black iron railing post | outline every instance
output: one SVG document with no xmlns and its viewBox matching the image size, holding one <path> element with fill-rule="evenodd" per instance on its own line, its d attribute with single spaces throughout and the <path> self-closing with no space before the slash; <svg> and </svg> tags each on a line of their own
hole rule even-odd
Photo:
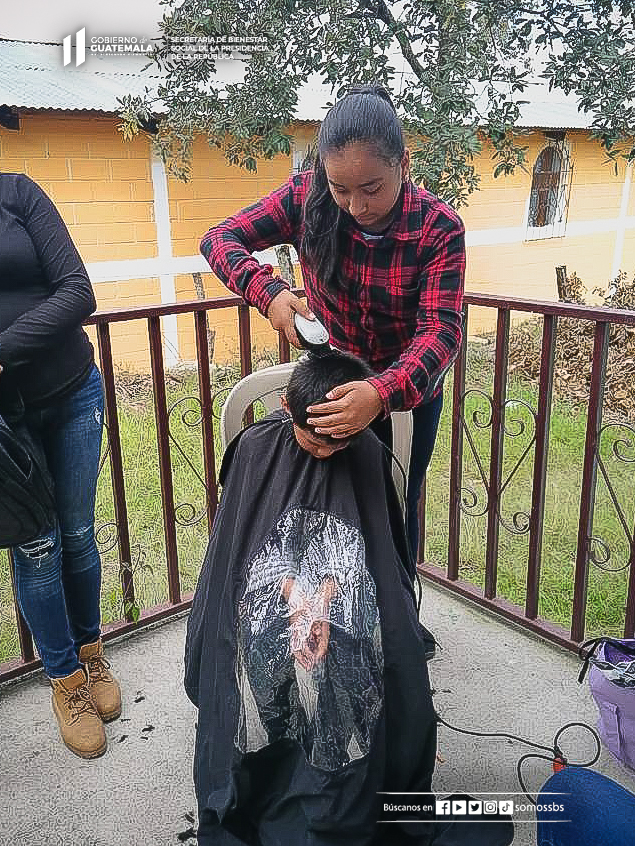
<svg viewBox="0 0 635 846">
<path fill-rule="evenodd" d="M 168 578 L 168 591 L 170 603 L 175 604 L 180 602 L 181 597 L 176 530 L 176 526 L 167 406 L 160 320 L 158 316 L 148 318 L 148 324 L 156 426 L 163 516 Z"/>
<path fill-rule="evenodd" d="M 505 414 L 510 313 L 508 309 L 500 308 L 498 312 L 494 374 L 494 386 L 492 412 L 492 425 L 488 498 L 486 563 L 485 574 L 485 597 L 492 600 L 497 594 L 497 574 L 499 527 L 499 509 L 502 472 Z"/>
<path fill-rule="evenodd" d="M 585 626 L 590 544 L 593 533 L 593 517 L 596 486 L 598 438 L 601 425 L 607 357 L 608 352 L 609 324 L 605 322 L 597 322 L 595 329 L 593 356 L 582 480 L 575 573 L 571 637 L 575 641 L 583 641 Z"/>
<path fill-rule="evenodd" d="M 211 388 L 209 351 L 206 312 L 199 311 L 195 313 L 195 328 L 198 372 L 199 394 L 201 410 L 202 444 L 204 465 L 208 530 L 211 531 L 218 503 L 218 494 L 216 480 L 212 407 L 213 403 Z"/>
<path fill-rule="evenodd" d="M 468 305 L 464 303 L 463 312 L 463 322 L 464 330 L 461 348 L 453 370 L 453 390 L 450 468 L 448 557 L 447 568 L 447 576 L 450 581 L 455 581 L 459 577 L 460 547 L 461 499 L 463 452 L 463 429 L 464 401 L 467 355 Z"/>
<path fill-rule="evenodd" d="M 543 324 L 542 347 L 538 402 L 538 412 L 536 426 L 536 440 L 532 494 L 525 614 L 528 619 L 535 619 L 538 614 L 545 494 L 551 407 L 553 383 L 557 318 L 552 315 L 545 315 Z"/>
<path fill-rule="evenodd" d="M 132 571 L 131 550 L 127 504 L 126 499 L 122 451 L 116 397 L 110 331 L 109 325 L 105 320 L 97 323 L 98 346 L 105 393 L 105 405 L 113 494 L 120 566 L 120 574 L 125 616 L 128 621 L 133 621 L 132 606 L 135 600 L 134 583 L 134 575 Z"/>
</svg>

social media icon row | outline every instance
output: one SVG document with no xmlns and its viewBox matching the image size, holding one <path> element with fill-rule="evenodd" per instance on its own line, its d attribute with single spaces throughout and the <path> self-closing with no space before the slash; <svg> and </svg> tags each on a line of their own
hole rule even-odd
<svg viewBox="0 0 635 846">
<path fill-rule="evenodd" d="M 452 814 L 457 815 L 493 815 L 499 813 L 502 815 L 513 815 L 514 805 L 513 800 L 490 800 L 486 801 L 476 800 L 436 800 L 436 816 L 443 816 Z"/>
</svg>

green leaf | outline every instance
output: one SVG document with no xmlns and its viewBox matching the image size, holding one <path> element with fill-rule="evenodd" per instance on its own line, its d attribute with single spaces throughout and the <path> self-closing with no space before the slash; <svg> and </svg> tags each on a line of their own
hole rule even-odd
<svg viewBox="0 0 635 846">
<path fill-rule="evenodd" d="M 333 95 L 350 83 L 379 81 L 392 87 L 398 112 L 410 134 L 424 139 L 413 159 L 418 180 L 459 207 L 479 185 L 472 158 L 480 152 L 479 131 L 489 136 L 497 154 L 494 176 L 511 173 L 527 159 L 511 136 L 518 119 L 521 102 L 509 100 L 509 92 L 520 95 L 531 78 L 526 64 L 533 61 L 536 48 L 548 47 L 543 76 L 549 87 L 575 94 L 593 122 L 596 136 L 614 165 L 618 158 L 634 160 L 635 86 L 632 3 L 597 0 L 581 5 L 562 0 L 519 6 L 506 0 L 479 0 L 471 5 L 450 0 L 372 3 L 343 0 L 214 0 L 190 0 L 178 6 L 170 0 L 160 26 L 166 41 L 158 46 L 151 60 L 165 76 L 157 94 L 162 103 L 158 134 L 152 142 L 171 172 L 186 180 L 191 168 L 194 135 L 202 132 L 232 165 L 256 173 L 259 161 L 290 152 L 288 128 L 293 122 L 300 88 L 313 73 L 330 85 Z M 192 63 L 169 53 L 169 38 L 220 32 L 265 35 L 269 54 L 255 53 L 246 61 L 244 80 L 220 88 L 214 58 L 205 56 Z M 130 141 L 156 109 L 149 94 L 142 98 L 122 98 L 119 131 Z M 481 80 L 485 87 L 480 99 L 471 80 Z M 398 75 L 404 62 L 410 76 Z"/>
<path fill-rule="evenodd" d="M 126 617 L 131 615 L 132 621 L 136 624 L 140 617 L 140 609 L 137 603 L 130 600 L 127 600 L 124 604 L 124 613 Z"/>
</svg>

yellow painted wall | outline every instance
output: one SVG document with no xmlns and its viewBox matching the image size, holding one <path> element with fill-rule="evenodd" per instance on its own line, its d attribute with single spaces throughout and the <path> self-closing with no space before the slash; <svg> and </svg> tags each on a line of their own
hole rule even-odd
<svg viewBox="0 0 635 846">
<path fill-rule="evenodd" d="M 201 137 L 195 141 L 191 178 L 185 183 L 169 176 L 170 218 L 174 256 L 192 256 L 198 253 L 201 238 L 209 228 L 280 186 L 288 179 L 293 164 L 290 156 L 279 156 L 269 161 L 259 161 L 257 173 L 250 173 L 238 167 L 228 164 L 221 152 L 209 146 Z M 239 348 L 235 310 L 209 312 L 210 327 L 216 331 L 215 360 L 222 363 L 238 356 Z M 196 358 L 192 315 L 179 315 L 177 319 L 181 359 L 188 361 Z M 252 336 L 255 348 L 277 347 L 277 337 L 266 320 L 252 309 Z M 176 277 L 175 284 L 178 301 L 196 299 L 191 273 Z M 226 296 L 230 293 L 211 272 L 203 275 L 206 297 Z"/>
<path fill-rule="evenodd" d="M 518 169 L 510 176 L 493 177 L 493 171 L 496 164 L 492 158 L 493 151 L 490 145 L 485 143 L 482 151 L 476 159 L 476 169 L 481 178 L 480 189 L 469 197 L 469 205 L 458 210 L 466 225 L 466 231 L 521 226 L 531 183 L 531 176 Z M 528 157 L 532 167 L 539 150 L 537 140 L 532 135 L 521 140 L 522 145 L 529 145 Z"/>
<path fill-rule="evenodd" d="M 149 346 L 147 320 L 139 320 L 115 322 L 110 324 L 110 332 L 113 360 L 118 367 L 130 371 L 139 371 L 148 372 L 150 368 Z M 104 311 L 154 305 L 161 302 L 160 282 L 156 278 L 107 283 L 100 283 L 94 286 L 98 303 L 98 310 Z M 88 326 L 87 330 L 97 352 L 96 332 L 94 326 Z"/>
<path fill-rule="evenodd" d="M 575 164 L 574 169 L 568 220 L 572 223 L 581 220 L 612 218 L 618 215 L 621 201 L 624 179 L 624 168 L 619 166 L 617 175 L 613 166 L 604 162 L 605 156 L 598 143 L 583 138 L 581 133 L 576 133 L 576 139 L 572 144 L 572 153 Z"/>
<path fill-rule="evenodd" d="M 85 261 L 90 262 L 152 257 L 156 255 L 156 229 L 154 224 L 152 187 L 149 169 L 149 141 L 144 135 L 126 144 L 116 128 L 117 122 L 114 118 L 70 113 L 46 112 L 20 113 L 20 131 L 0 130 L 0 163 L 4 171 L 24 172 L 41 185 L 54 201 Z"/>
<path fill-rule="evenodd" d="M 314 147 L 316 143 L 318 130 L 319 128 L 318 124 L 306 122 L 297 122 L 293 127 L 293 146 L 303 152 L 307 150 L 309 146 Z"/>
<path fill-rule="evenodd" d="M 41 111 L 22 114 L 19 133 L 0 128 L 0 167 L 5 171 L 25 172 L 37 181 L 54 199 L 86 263 L 154 258 L 158 253 L 154 216 L 150 140 L 144 135 L 124 143 L 114 117 Z M 616 235 L 612 232 L 468 247 L 467 290 L 541 299 L 556 299 L 555 267 L 562 264 L 582 277 L 589 289 L 608 284 Z M 198 256 L 200 238 L 209 227 L 281 185 L 288 177 L 293 167 L 293 154 L 258 163 L 258 173 L 252 174 L 228 164 L 220 152 L 199 138 L 195 143 L 192 175 L 188 184 L 168 177 L 169 206 L 173 256 Z M 542 132 L 534 131 L 520 139 L 528 146 L 528 172 L 518 170 L 510 177 L 493 178 L 492 150 L 486 146 L 476 164 L 482 176 L 481 188 L 460 211 L 468 231 L 522 229 L 531 185 L 531 172 L 537 156 L 547 140 Z M 626 169 L 621 164 L 616 175 L 612 167 L 604 164 L 604 152 L 583 130 L 566 133 L 574 166 L 568 215 L 570 225 L 618 218 Z M 158 278 L 94 284 L 100 310 L 161 302 Z M 148 368 L 147 326 L 143 323 L 113 325 L 113 345 L 116 360 L 127 367 Z M 216 361 L 224 361 L 238 354 L 235 311 L 210 313 L 210 323 L 217 333 Z M 192 316 L 179 315 L 177 319 L 180 356 L 185 361 L 196 358 Z M 276 346 L 277 341 L 267 322 L 253 311 L 254 347 Z M 293 126 L 296 148 L 303 149 L 315 140 L 316 123 L 299 123 Z M 626 231 L 622 267 L 630 274 L 635 273 L 635 230 Z M 181 301 L 196 298 L 190 273 L 175 277 L 176 300 Z M 226 290 L 211 272 L 203 275 L 206 296 L 226 296 Z M 470 332 L 491 328 L 491 317 L 472 308 Z M 628 214 L 635 217 L 635 186 L 631 187 Z"/>
<path fill-rule="evenodd" d="M 628 278 L 632 281 L 635 280 L 635 269 L 632 257 L 635 256 L 635 230 L 627 230 L 625 234 L 624 243 L 624 251 L 623 255 L 631 257 L 631 261 L 621 261 L 620 270 L 627 273 Z"/>
<path fill-rule="evenodd" d="M 195 141 L 191 176 L 187 184 L 170 176 L 168 182 L 173 248 L 174 255 L 179 256 L 198 254 L 200 237 L 212 226 L 280 186 L 289 176 L 291 165 L 290 156 L 279 156 L 272 160 L 258 162 L 258 170 L 255 174 L 228 163 L 220 151 L 211 147 L 200 137 Z"/>
<path fill-rule="evenodd" d="M 635 166 L 631 166 L 630 173 L 630 182 L 629 201 L 627 207 L 627 215 L 631 217 L 635 217 Z"/>
<path fill-rule="evenodd" d="M 38 182 L 56 204 L 85 263 L 155 257 L 157 253 L 152 184 L 150 177 L 150 145 L 147 136 L 140 136 L 129 142 L 124 142 L 115 119 L 107 116 L 42 111 L 20 113 L 20 131 L 0 130 L 0 166 L 4 172 L 23 172 Z M 160 303 L 160 287 L 156 278 L 94 284 L 99 311 Z M 121 366 L 131 369 L 147 369 L 150 364 L 145 320 L 129 323 L 115 323 L 110 327 L 114 360 Z M 97 350 L 95 328 L 88 327 L 89 334 Z"/>
<path fill-rule="evenodd" d="M 493 158 L 493 149 L 487 141 L 476 161 L 476 167 L 481 177 L 480 190 L 470 197 L 468 207 L 460 210 L 468 229 L 481 229 L 522 225 L 531 185 L 532 169 L 540 152 L 549 141 L 542 131 L 535 130 L 516 138 L 517 143 L 527 147 L 527 173 L 518 167 L 511 176 L 492 177 L 496 162 Z M 619 209 L 624 178 L 624 165 L 619 165 L 617 176 L 611 164 L 605 164 L 605 156 L 598 142 L 589 138 L 587 131 L 573 130 L 566 133 L 566 140 L 573 164 L 568 222 L 615 217 Z"/>
<path fill-rule="evenodd" d="M 615 243 L 615 232 L 577 235 L 487 246 L 471 246 L 468 250 L 466 284 L 467 290 L 543 299 L 557 299 L 555 266 L 566 265 L 568 272 L 575 272 L 582 278 L 590 293 L 594 287 L 606 287 L 610 279 Z M 567 220 L 570 231 L 582 222 L 614 220 L 619 214 L 625 172 L 624 165 L 619 166 L 617 176 L 612 166 L 605 164 L 605 155 L 597 142 L 589 139 L 587 131 L 571 131 L 567 136 L 573 167 Z M 481 190 L 472 196 L 468 207 L 460 210 L 468 233 L 477 230 L 523 226 L 531 185 L 531 173 L 537 157 L 547 140 L 542 132 L 536 131 L 519 140 L 528 147 L 528 173 L 518 170 L 510 177 L 493 178 L 492 150 L 486 145 L 479 159 L 477 169 L 482 175 Z M 635 251 L 625 243 L 623 263 L 635 269 Z"/>
</svg>

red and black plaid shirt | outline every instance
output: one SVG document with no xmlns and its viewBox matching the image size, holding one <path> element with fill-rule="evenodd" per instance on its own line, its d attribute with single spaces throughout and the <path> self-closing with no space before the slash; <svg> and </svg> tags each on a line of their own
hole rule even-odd
<svg viewBox="0 0 635 846">
<path fill-rule="evenodd" d="M 386 412 L 409 409 L 420 403 L 432 378 L 448 365 L 460 345 L 462 334 L 462 308 L 465 262 L 464 227 L 458 215 L 436 197 L 408 181 L 403 187 L 401 212 L 380 239 L 367 239 L 353 223 L 345 225 L 342 238 L 341 273 L 346 285 L 329 291 L 301 259 L 301 267 L 309 306 L 328 329 L 333 346 L 360 356 L 380 375 L 368 380 L 378 389 Z M 220 280 L 265 315 L 271 300 L 288 285 L 274 275 L 272 265 L 261 265 L 250 253 L 289 242 L 299 254 L 303 206 L 312 177 L 311 170 L 292 177 L 285 185 L 206 232 L 199 248 Z"/>
</svg>

